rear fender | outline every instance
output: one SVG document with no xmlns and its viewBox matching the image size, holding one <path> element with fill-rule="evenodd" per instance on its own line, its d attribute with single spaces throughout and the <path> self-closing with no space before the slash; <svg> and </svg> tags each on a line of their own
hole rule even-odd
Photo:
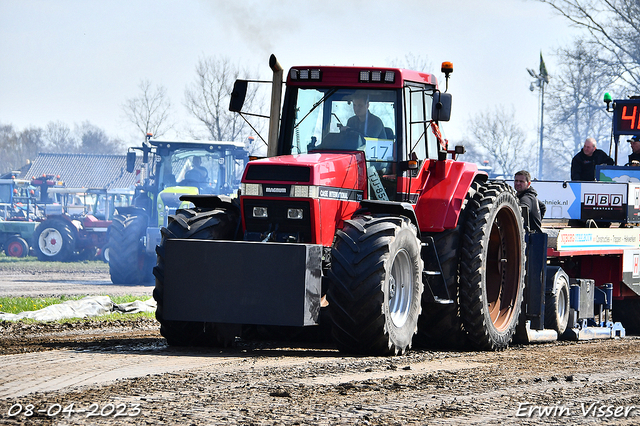
<svg viewBox="0 0 640 426">
<path fill-rule="evenodd" d="M 419 229 L 424 232 L 440 232 L 446 229 L 452 229 L 456 227 L 463 203 L 471 185 L 474 180 L 486 181 L 488 177 L 486 173 L 479 171 L 476 164 L 449 160 L 433 162 L 429 168 L 429 176 L 415 206 L 416 216 L 420 225 Z"/>
<path fill-rule="evenodd" d="M 54 216 L 50 216 L 45 220 L 41 222 L 40 221 L 40 225 L 44 227 L 52 227 L 56 223 L 66 224 L 74 235 L 77 238 L 78 233 L 82 228 L 82 223 L 78 220 L 72 219 L 66 215 L 56 215 Z"/>
<path fill-rule="evenodd" d="M 41 223 L 46 223 L 48 225 L 53 222 L 60 222 L 68 224 L 73 229 L 78 229 L 82 227 L 82 225 L 80 221 L 76 219 L 71 219 L 66 213 L 61 215 L 55 215 L 49 216 Z"/>
</svg>

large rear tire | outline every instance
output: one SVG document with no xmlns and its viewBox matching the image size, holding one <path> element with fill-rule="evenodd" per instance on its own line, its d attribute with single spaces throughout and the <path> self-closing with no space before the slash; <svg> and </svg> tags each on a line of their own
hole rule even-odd
<svg viewBox="0 0 640 426">
<path fill-rule="evenodd" d="M 110 247 L 109 258 L 109 269 L 111 280 L 114 284 L 139 284 L 145 282 L 152 270 L 152 266 L 149 261 L 150 256 L 146 255 L 142 240 L 142 238 L 145 234 L 148 223 L 148 217 L 145 215 L 115 215 L 112 219 L 112 223 L 109 229 L 109 239 L 108 246 Z"/>
<path fill-rule="evenodd" d="M 421 310 L 421 297 L 423 289 L 421 278 L 423 264 L 420 254 L 420 244 L 415 226 L 405 217 L 385 217 L 359 216 L 345 222 L 345 227 L 337 232 L 331 258 L 332 264 L 329 274 L 330 283 L 327 294 L 329 314 L 332 324 L 332 336 L 341 352 L 370 355 L 402 354 L 411 347 L 412 339 L 417 330 L 417 323 Z"/>
<path fill-rule="evenodd" d="M 160 332 L 166 339 L 168 344 L 174 346 L 230 346 L 241 331 L 241 325 L 169 320 L 164 319 L 164 292 L 165 244 L 168 239 L 186 239 L 225 240 L 233 240 L 240 220 L 236 212 L 225 210 L 203 210 L 197 208 L 180 210 L 170 218 L 167 228 L 162 228 L 162 242 L 156 249 L 157 255 L 157 264 L 153 271 L 156 283 L 153 295 L 157 303 L 156 318 L 161 324 Z"/>
<path fill-rule="evenodd" d="M 467 205 L 469 215 L 462 242 L 460 269 L 460 298 L 461 316 L 464 328 L 472 345 L 479 350 L 501 350 L 507 348 L 516 329 L 520 314 L 524 289 L 525 261 L 525 251 L 524 230 L 521 212 L 514 190 L 504 182 L 489 182 L 483 185 Z"/>
<path fill-rule="evenodd" d="M 551 288 L 551 292 L 545 294 L 545 312 L 544 321 L 546 329 L 552 329 L 556 331 L 559 338 L 564 334 L 568 326 L 570 309 L 570 293 L 569 278 L 565 272 L 559 266 L 548 266 L 546 274 L 547 288 Z"/>
<path fill-rule="evenodd" d="M 74 253 L 75 249 L 75 234 L 71 224 L 59 219 L 52 219 L 41 222 L 37 227 L 34 234 L 34 250 L 37 256 L 40 261 L 69 261 Z"/>
</svg>

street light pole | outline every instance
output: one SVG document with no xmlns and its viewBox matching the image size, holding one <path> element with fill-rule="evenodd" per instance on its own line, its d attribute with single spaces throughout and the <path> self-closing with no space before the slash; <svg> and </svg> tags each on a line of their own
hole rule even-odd
<svg viewBox="0 0 640 426">
<path fill-rule="evenodd" d="M 540 124 L 540 131 L 539 154 L 539 163 L 538 178 L 542 180 L 543 166 L 543 135 L 544 127 L 543 123 L 544 113 L 544 82 L 543 80 L 540 86 L 541 94 L 541 101 Z"/>
<path fill-rule="evenodd" d="M 543 138 L 544 126 L 543 122 L 544 116 L 544 86 L 549 83 L 549 78 L 541 53 L 540 58 L 540 74 L 531 69 L 527 69 L 528 73 L 536 80 L 530 84 L 530 90 L 534 91 L 536 86 L 540 88 L 540 121 L 539 142 L 538 179 L 542 179 L 543 167 L 543 156 L 544 152 L 543 147 Z"/>
</svg>

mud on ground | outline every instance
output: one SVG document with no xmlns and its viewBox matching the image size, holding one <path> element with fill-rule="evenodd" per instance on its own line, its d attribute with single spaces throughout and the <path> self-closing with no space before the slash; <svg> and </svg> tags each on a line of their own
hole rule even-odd
<svg viewBox="0 0 640 426">
<path fill-rule="evenodd" d="M 325 425 L 348 424 L 376 425 L 543 424 L 640 424 L 640 339 L 634 337 L 625 339 L 516 346 L 502 352 L 413 351 L 402 357 L 345 357 L 330 346 L 268 341 L 238 342 L 236 349 L 170 348 L 160 336 L 157 323 L 149 318 L 132 322 L 80 323 L 73 325 L 0 323 L 0 424 L 79 424 L 193 425 L 208 424 L 269 425 Z"/>
<path fill-rule="evenodd" d="M 349 357 L 324 344 L 268 341 L 240 341 L 235 348 L 226 349 L 169 347 L 160 335 L 157 321 L 144 317 L 133 321 L 88 321 L 66 324 L 44 323 L 32 324 L 0 322 L 0 424 L 17 425 L 65 424 L 78 425 L 348 425 L 571 424 L 640 424 L 640 338 L 515 346 L 499 353 L 414 350 L 399 357 Z M 110 286 L 107 267 L 98 263 L 50 265 L 36 263 L 0 267 L 0 287 L 11 296 L 127 293 L 133 289 L 151 295 L 152 284 L 139 288 Z"/>
</svg>

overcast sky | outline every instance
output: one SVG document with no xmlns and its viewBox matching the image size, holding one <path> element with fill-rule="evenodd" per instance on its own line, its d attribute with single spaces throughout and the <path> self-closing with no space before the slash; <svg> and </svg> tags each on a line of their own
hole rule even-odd
<svg viewBox="0 0 640 426">
<path fill-rule="evenodd" d="M 223 56 L 261 72 L 261 78 L 269 78 L 268 57 L 273 52 L 285 69 L 295 65 L 333 65 L 384 66 L 409 54 L 426 58 L 433 66 L 432 72 L 443 82 L 440 63 L 448 60 L 455 64 L 448 91 L 453 95 L 452 121 L 444 129 L 448 138 L 454 142 L 464 136 L 470 118 L 482 111 L 493 111 L 497 105 L 515 109 L 518 122 L 537 141 L 538 93 L 529 91 L 531 79 L 526 68 L 538 69 L 540 51 L 544 56 L 549 74 L 553 77 L 556 61 L 553 55 L 556 48 L 570 43 L 576 32 L 548 6 L 533 0 L 385 0 L 279 0 L 233 1 L 195 0 L 0 0 L 0 124 L 11 124 L 18 132 L 31 126 L 44 127 L 51 121 L 60 121 L 70 126 L 88 121 L 106 131 L 109 136 L 131 141 L 134 130 L 124 117 L 122 103 L 139 94 L 138 84 L 144 79 L 166 88 L 181 129 L 194 124 L 183 106 L 185 87 L 195 79 L 195 67 L 200 57 Z"/>
</svg>

